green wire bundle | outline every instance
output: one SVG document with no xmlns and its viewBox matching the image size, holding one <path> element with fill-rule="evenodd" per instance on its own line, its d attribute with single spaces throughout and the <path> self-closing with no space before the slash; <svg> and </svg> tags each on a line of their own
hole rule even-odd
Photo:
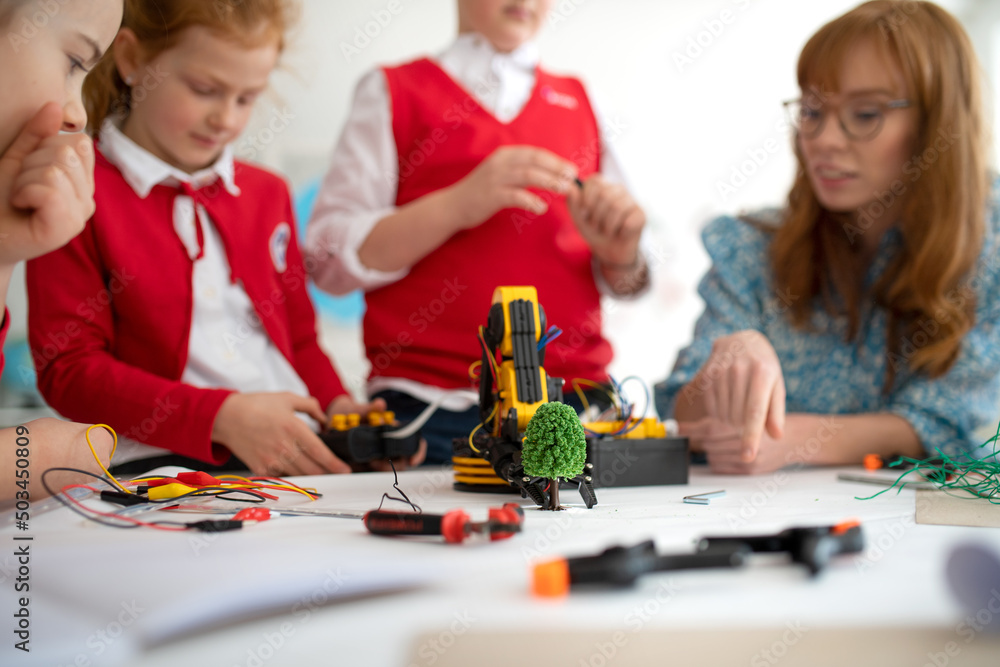
<svg viewBox="0 0 1000 667">
<path fill-rule="evenodd" d="M 977 448 L 982 448 L 993 444 L 992 452 L 979 459 L 966 452 L 952 458 L 938 449 L 938 456 L 921 460 L 905 457 L 901 457 L 889 464 L 889 468 L 899 466 L 905 463 L 912 464 L 913 468 L 902 473 L 891 486 L 867 498 L 857 498 L 864 500 L 874 498 L 898 486 L 897 492 L 905 487 L 907 483 L 903 478 L 913 473 L 920 473 L 924 479 L 932 482 L 942 491 L 961 491 L 987 500 L 991 503 L 1000 505 L 1000 460 L 997 456 L 1000 439 L 1000 424 L 997 433 Z M 949 495 L 961 496 L 961 494 L 949 493 Z"/>
</svg>

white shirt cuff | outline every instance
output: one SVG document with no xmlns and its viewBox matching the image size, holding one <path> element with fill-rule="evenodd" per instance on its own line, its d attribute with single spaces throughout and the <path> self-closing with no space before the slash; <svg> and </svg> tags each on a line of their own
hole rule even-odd
<svg viewBox="0 0 1000 667">
<path fill-rule="evenodd" d="M 379 221 L 395 212 L 395 207 L 374 211 L 361 211 L 344 214 L 336 227 L 316 220 L 310 228 L 307 239 L 307 252 L 312 259 L 310 263 L 311 275 L 318 287 L 333 294 L 345 294 L 357 289 L 368 291 L 398 281 L 408 273 L 408 269 L 388 272 L 370 268 L 363 264 L 358 255 L 359 249 Z"/>
</svg>

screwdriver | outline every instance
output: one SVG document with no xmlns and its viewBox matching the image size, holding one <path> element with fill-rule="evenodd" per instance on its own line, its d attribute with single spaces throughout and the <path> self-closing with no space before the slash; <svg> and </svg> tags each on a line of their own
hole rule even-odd
<svg viewBox="0 0 1000 667">
<path fill-rule="evenodd" d="M 475 534 L 486 535 L 492 541 L 510 538 L 516 533 L 521 531 L 524 517 L 523 509 L 515 503 L 508 503 L 498 508 L 490 508 L 488 519 L 482 522 L 472 522 L 468 514 L 461 510 L 452 510 L 442 515 L 374 510 L 367 512 L 364 516 L 363 521 L 367 529 L 373 534 L 390 536 L 399 535 L 424 535 L 443 536 L 447 543 L 461 543 L 471 535 Z"/>
</svg>

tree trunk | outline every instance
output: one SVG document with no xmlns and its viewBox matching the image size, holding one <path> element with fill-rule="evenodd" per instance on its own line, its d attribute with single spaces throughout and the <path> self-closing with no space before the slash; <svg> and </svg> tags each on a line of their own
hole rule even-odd
<svg viewBox="0 0 1000 667">
<path fill-rule="evenodd" d="M 559 494 L 559 482 L 558 478 L 550 479 L 550 493 L 549 510 L 555 511 L 560 509 Z"/>
</svg>

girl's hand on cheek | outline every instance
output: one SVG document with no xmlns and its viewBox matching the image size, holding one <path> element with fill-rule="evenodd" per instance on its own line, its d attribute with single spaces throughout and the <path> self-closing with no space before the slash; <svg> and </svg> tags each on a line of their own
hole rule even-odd
<svg viewBox="0 0 1000 667">
<path fill-rule="evenodd" d="M 42 108 L 28 124 L 0 160 L 0 264 L 11 264 L 43 255 L 64 245 L 81 232 L 94 212 L 94 148 L 90 138 L 82 134 L 59 135 L 63 114 L 58 105 L 51 103 Z"/>
</svg>

